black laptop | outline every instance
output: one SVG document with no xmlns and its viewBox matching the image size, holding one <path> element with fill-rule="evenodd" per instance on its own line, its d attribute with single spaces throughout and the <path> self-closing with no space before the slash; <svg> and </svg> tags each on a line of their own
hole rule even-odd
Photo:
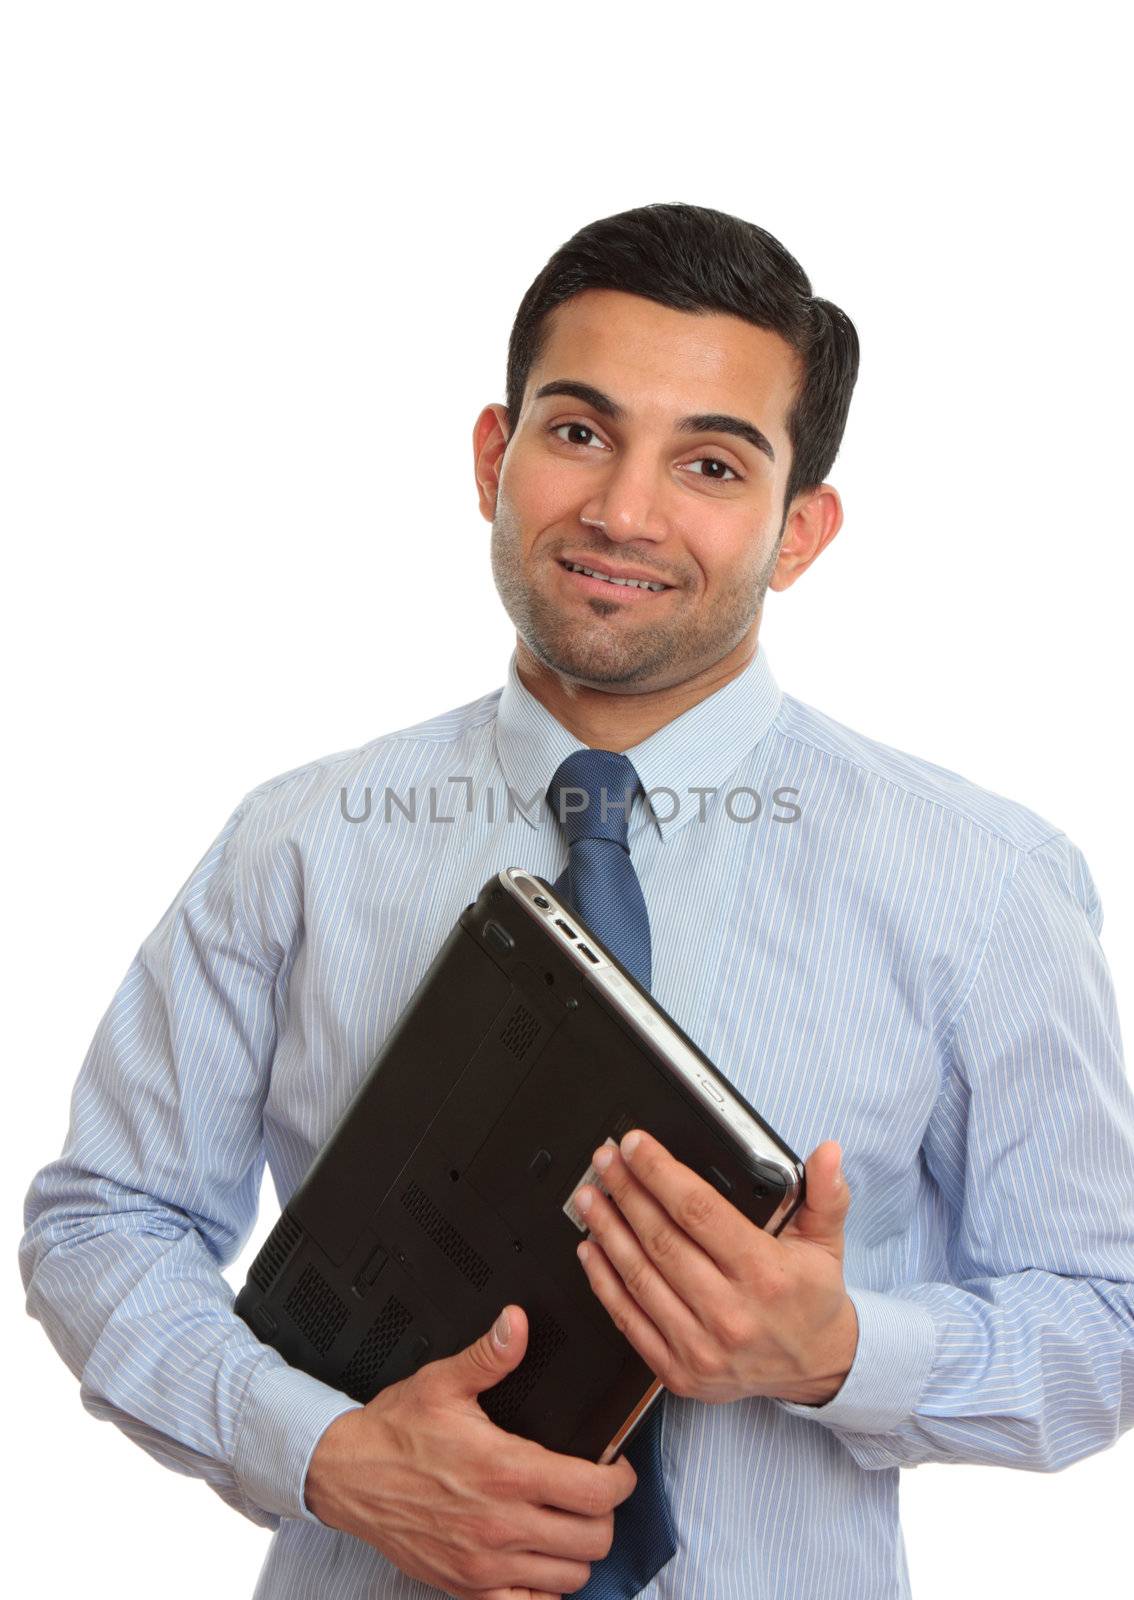
<svg viewBox="0 0 1134 1600">
<path fill-rule="evenodd" d="M 616 1327 L 577 1260 L 576 1246 L 588 1231 L 573 1198 L 584 1182 L 605 1187 L 590 1158 L 597 1147 L 639 1125 L 717 1188 L 756 1225 L 777 1234 L 804 1198 L 804 1164 L 543 879 L 510 867 L 488 880 L 443 943 L 327 1142 L 256 1257 L 234 1306 L 256 1334 L 293 1364 L 363 1403 L 425 1362 L 457 1353 L 480 1336 L 508 1301 L 521 1305 L 529 1318 L 529 1344 L 521 1364 L 477 1401 L 497 1425 L 556 1450 L 605 1464 L 618 1456 L 662 1391 L 660 1381 Z"/>
</svg>

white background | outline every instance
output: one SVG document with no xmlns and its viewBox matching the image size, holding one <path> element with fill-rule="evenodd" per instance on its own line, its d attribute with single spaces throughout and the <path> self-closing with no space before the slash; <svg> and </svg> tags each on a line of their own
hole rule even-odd
<svg viewBox="0 0 1134 1600">
<path fill-rule="evenodd" d="M 1118 6 L 810 7 L 625 5 L 482 6 L 391 22 L 370 5 L 150 4 L 7 6 L 0 45 L 2 407 L 9 775 L 4 790 L 7 1104 L 3 1168 L 10 1257 L 5 1279 L 9 1508 L 45 1595 L 250 1595 L 269 1538 L 198 1484 L 168 1472 L 79 1406 L 77 1384 L 25 1311 L 14 1258 L 26 1185 L 63 1144 L 71 1086 L 96 1025 L 139 945 L 246 790 L 290 767 L 472 699 L 500 684 L 513 634 L 494 591 L 473 479 L 471 425 L 483 404 L 503 400 L 507 336 L 521 295 L 552 251 L 583 223 L 638 204 L 681 199 L 730 211 L 770 228 L 859 327 L 861 377 L 833 480 L 847 507 L 841 535 L 796 588 L 768 596 L 762 638 L 783 687 L 867 734 L 940 763 L 1039 811 L 1083 849 L 1104 903 L 1103 943 L 1128 1020 L 1134 888 L 1128 824 L 1130 304 L 1127 87 Z M 1055 1475 L 941 1464 L 902 1474 L 903 1520 L 916 1600 L 1014 1590 L 1042 1600 L 1129 1582 L 1134 1437 Z M 269 1187 L 256 1233 L 229 1275 L 235 1287 L 277 1211 Z"/>
</svg>

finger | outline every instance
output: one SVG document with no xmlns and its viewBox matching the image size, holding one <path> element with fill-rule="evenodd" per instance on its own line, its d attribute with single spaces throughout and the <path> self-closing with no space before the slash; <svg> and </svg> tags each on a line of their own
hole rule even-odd
<svg viewBox="0 0 1134 1600">
<path fill-rule="evenodd" d="M 528 1585 L 533 1583 L 539 1586 L 536 1592 L 550 1592 L 557 1597 L 579 1590 L 588 1580 L 590 1564 L 556 1558 L 537 1551 L 514 1552 L 497 1550 L 492 1564 L 499 1574 L 499 1585 L 489 1590 L 457 1591 L 469 1595 L 469 1600 L 486 1600 L 493 1594 L 528 1596 Z"/>
<path fill-rule="evenodd" d="M 518 1462 L 526 1474 L 522 1481 L 521 1497 L 532 1502 L 587 1516 L 614 1509 L 637 1485 L 634 1479 L 627 1488 L 628 1475 L 620 1457 L 617 1462 L 598 1464 L 581 1457 L 553 1451 L 533 1441 L 523 1440 Z"/>
<path fill-rule="evenodd" d="M 710 1183 L 677 1159 L 657 1140 L 643 1130 L 634 1129 L 623 1138 L 619 1154 L 629 1172 L 656 1199 L 682 1231 L 695 1241 L 721 1272 L 733 1282 L 750 1279 L 754 1268 L 774 1266 L 779 1242 L 747 1218 Z"/>
<path fill-rule="evenodd" d="M 509 1587 L 507 1588 L 497 1588 L 487 1591 L 466 1591 L 471 1600 L 565 1600 L 562 1591 L 551 1592 L 524 1587 Z M 462 1596 L 458 1595 L 458 1600 L 463 1600 Z"/>
<path fill-rule="evenodd" d="M 580 1247 L 580 1257 L 592 1288 L 619 1330 L 655 1374 L 662 1377 L 670 1371 L 675 1359 L 673 1350 L 655 1322 L 640 1306 L 606 1256 L 602 1246 L 592 1239 Z"/>
<path fill-rule="evenodd" d="M 811 1154 L 805 1165 L 806 1191 L 804 1203 L 798 1208 L 780 1234 L 779 1238 L 801 1237 L 834 1247 L 841 1251 L 845 1224 L 850 1202 L 850 1193 L 845 1178 L 839 1178 L 842 1155 L 840 1146 L 834 1141 L 826 1141 Z"/>
<path fill-rule="evenodd" d="M 597 1190 L 583 1214 L 592 1238 L 598 1242 L 633 1298 L 666 1337 L 678 1344 L 703 1330 L 693 1308 L 715 1304 L 729 1288 L 716 1265 L 699 1246 L 677 1227 L 667 1211 L 639 1184 L 616 1153 L 602 1176 L 610 1197 Z M 575 1199 L 581 1210 L 588 1191 L 583 1189 Z"/>
<path fill-rule="evenodd" d="M 509 1543 L 508 1548 L 539 1551 L 563 1559 L 591 1562 L 601 1559 L 611 1547 L 613 1530 L 613 1514 L 585 1517 L 544 1507 L 528 1507 L 529 1515 L 517 1516 L 515 1523 L 515 1536 Z"/>
</svg>

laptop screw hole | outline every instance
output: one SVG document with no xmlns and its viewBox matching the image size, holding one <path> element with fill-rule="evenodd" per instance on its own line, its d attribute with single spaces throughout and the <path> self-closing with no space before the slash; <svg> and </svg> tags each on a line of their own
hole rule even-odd
<svg viewBox="0 0 1134 1600">
<path fill-rule="evenodd" d="M 518 1240 L 513 1240 L 513 1249 L 518 1253 L 522 1251 L 522 1241 Z"/>
<path fill-rule="evenodd" d="M 554 984 L 554 975 L 550 972 L 545 972 L 545 982 L 550 986 Z"/>
<path fill-rule="evenodd" d="M 449 1172 L 450 1179 L 454 1182 L 459 1181 L 459 1172 L 454 1169 Z"/>
</svg>

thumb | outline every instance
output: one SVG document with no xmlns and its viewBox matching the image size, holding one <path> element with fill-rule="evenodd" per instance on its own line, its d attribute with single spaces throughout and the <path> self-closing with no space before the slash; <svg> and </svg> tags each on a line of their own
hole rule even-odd
<svg viewBox="0 0 1134 1600">
<path fill-rule="evenodd" d="M 850 1201 L 849 1189 L 841 1172 L 842 1154 L 840 1145 L 833 1141 L 827 1141 L 814 1151 L 805 1164 L 805 1198 L 783 1231 L 783 1235 L 793 1234 L 836 1249 L 841 1259 L 844 1225 Z"/>
<path fill-rule="evenodd" d="M 526 1315 L 520 1307 L 511 1303 L 505 1306 L 493 1326 L 464 1349 L 431 1365 L 434 1374 L 448 1384 L 451 1393 L 460 1397 L 473 1397 L 498 1383 L 520 1363 L 527 1349 L 528 1327 Z"/>
</svg>

